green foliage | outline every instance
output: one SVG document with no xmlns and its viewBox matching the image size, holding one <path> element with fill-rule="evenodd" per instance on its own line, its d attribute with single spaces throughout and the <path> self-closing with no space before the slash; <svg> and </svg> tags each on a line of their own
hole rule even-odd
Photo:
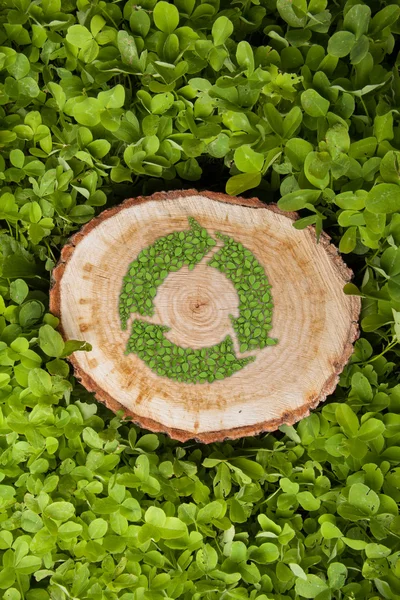
<svg viewBox="0 0 400 600">
<path fill-rule="evenodd" d="M 0 437 L 0 598 L 6 600 L 151 600 L 178 598 L 186 600 L 341 600 L 394 600 L 400 597 L 400 392 L 397 369 L 400 334 L 400 132 L 399 121 L 400 83 L 395 43 L 399 30 L 400 5 L 396 0 L 263 0 L 228 2 L 189 0 L 162 1 L 6 0 L 0 1 Z M 315 224 L 318 234 L 327 229 L 355 271 L 356 279 L 344 291 L 363 296 L 362 337 L 332 399 L 294 427 L 285 425 L 275 434 L 209 446 L 175 443 L 161 435 L 145 433 L 99 406 L 72 376 L 65 356 L 91 348 L 78 340 L 65 343 L 55 329 L 59 323 L 48 311 L 49 274 L 66 239 L 102 207 L 131 196 L 192 185 L 276 200 L 283 210 L 301 210 L 297 228 Z"/>
<path fill-rule="evenodd" d="M 239 318 L 230 315 L 233 328 L 237 336 L 241 352 L 277 344 L 277 340 L 269 337 L 269 333 L 272 328 L 272 315 L 273 303 L 271 293 L 271 286 L 268 281 L 264 268 L 249 250 L 229 236 L 221 234 L 216 235 L 225 243 L 210 259 L 209 264 L 224 273 L 228 279 L 232 281 L 239 298 Z"/>
<path fill-rule="evenodd" d="M 169 331 L 169 327 L 134 319 L 132 323 L 131 334 L 127 344 L 126 353 L 135 353 L 148 365 L 150 369 L 160 376 L 187 383 L 209 383 L 229 377 L 250 363 L 254 361 L 255 357 L 240 358 L 236 356 L 232 338 L 228 336 L 219 343 L 199 349 L 193 349 L 179 346 L 169 341 L 165 336 L 165 332 Z"/>
</svg>

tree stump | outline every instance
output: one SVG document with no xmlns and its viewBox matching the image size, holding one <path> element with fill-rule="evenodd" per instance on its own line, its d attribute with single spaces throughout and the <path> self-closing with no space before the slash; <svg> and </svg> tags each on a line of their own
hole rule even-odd
<svg viewBox="0 0 400 600">
<path fill-rule="evenodd" d="M 60 318 L 60 329 L 65 339 L 85 340 L 93 346 L 91 352 L 76 352 L 71 358 L 76 376 L 87 389 L 114 411 L 120 410 L 144 428 L 165 433 L 182 442 L 193 437 L 203 442 L 217 441 L 275 430 L 282 424 L 292 424 L 306 415 L 333 391 L 358 335 L 359 298 L 344 295 L 343 287 L 352 275 L 325 234 L 317 241 L 314 227 L 298 231 L 292 226 L 297 214 L 282 213 L 275 205 L 266 205 L 255 199 L 235 198 L 222 194 L 191 190 L 161 193 L 129 200 L 101 214 L 83 227 L 63 249 L 61 259 L 53 273 L 53 285 L 50 296 L 52 312 Z"/>
</svg>

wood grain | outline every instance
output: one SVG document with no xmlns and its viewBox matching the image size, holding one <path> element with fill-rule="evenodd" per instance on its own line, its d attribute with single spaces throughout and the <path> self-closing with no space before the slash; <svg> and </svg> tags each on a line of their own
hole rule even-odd
<svg viewBox="0 0 400 600">
<path fill-rule="evenodd" d="M 189 190 L 155 194 L 151 197 L 131 199 L 103 213 L 82 228 L 63 249 L 60 262 L 53 272 L 53 285 L 50 296 L 52 312 L 61 318 L 60 328 L 64 338 L 86 340 L 94 347 L 90 353 L 77 352 L 71 358 L 77 378 L 113 411 L 121 409 L 138 424 L 151 430 L 164 432 L 181 441 L 193 438 L 207 442 L 239 437 L 273 430 L 283 423 L 292 424 L 306 415 L 335 388 L 339 375 L 351 355 L 354 340 L 358 337 L 359 298 L 344 295 L 342 286 L 352 278 L 350 272 L 324 233 L 318 244 L 313 227 L 298 232 L 292 225 L 296 215 L 281 212 L 274 206 L 267 206 L 256 199 L 233 198 L 225 195 Z M 256 360 L 229 378 L 209 384 L 184 384 L 156 375 L 134 354 L 124 355 L 129 332 L 121 330 L 118 311 L 118 300 L 123 278 L 129 265 L 143 248 L 153 244 L 156 239 L 174 231 L 188 229 L 188 216 L 192 216 L 213 235 L 216 230 L 228 234 L 248 248 L 264 266 L 271 285 L 274 305 L 272 337 L 278 338 L 278 345 L 247 353 L 256 356 Z M 228 333 L 235 339 L 228 314 L 238 315 L 238 299 L 232 284 L 218 271 L 207 267 L 204 260 L 192 273 L 184 268 L 168 277 L 157 293 L 155 316 L 146 320 L 171 326 L 168 339 L 175 343 L 195 348 L 220 342 Z"/>
</svg>

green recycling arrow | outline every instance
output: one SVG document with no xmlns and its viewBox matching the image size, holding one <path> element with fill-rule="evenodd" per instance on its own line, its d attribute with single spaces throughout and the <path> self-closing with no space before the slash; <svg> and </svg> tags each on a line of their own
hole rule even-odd
<svg viewBox="0 0 400 600">
<path fill-rule="evenodd" d="M 135 353 L 158 375 L 186 383 L 210 383 L 230 376 L 255 360 L 254 356 L 242 358 L 236 356 L 232 339 L 229 335 L 221 343 L 199 349 L 186 348 L 174 344 L 165 337 L 168 327 L 135 318 L 132 322 L 126 353 Z M 170 273 L 177 271 L 185 265 L 192 270 L 217 243 L 198 222 L 189 217 L 190 230 L 171 233 L 157 239 L 153 245 L 143 249 L 129 266 L 120 295 L 119 310 L 122 329 L 126 329 L 128 320 L 133 312 L 147 317 L 154 315 L 154 300 L 158 288 Z M 212 257 L 207 264 L 225 274 L 232 282 L 239 296 L 239 318 L 230 317 L 242 352 L 275 344 L 277 340 L 269 337 L 273 307 L 270 286 L 263 267 L 249 250 L 229 236 L 218 233 L 217 237 L 225 243 Z"/>
</svg>

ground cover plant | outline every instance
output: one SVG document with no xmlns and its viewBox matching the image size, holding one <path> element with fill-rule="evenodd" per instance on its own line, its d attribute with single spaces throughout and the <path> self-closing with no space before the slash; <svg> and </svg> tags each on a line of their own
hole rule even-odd
<svg viewBox="0 0 400 600">
<path fill-rule="evenodd" d="M 321 0 L 158 1 L 0 0 L 0 252 L 0 450 L 0 598 L 7 600 L 154 600 L 183 599 L 187 600 L 397 599 L 400 595 L 400 391 L 398 367 L 400 332 L 400 86 L 396 40 L 399 30 L 400 2 Z M 265 201 L 277 200 L 282 209 L 301 211 L 296 228 L 311 224 L 330 233 L 356 274 L 346 292 L 363 295 L 362 336 L 332 398 L 298 425 L 252 439 L 205 446 L 194 443 L 178 444 L 165 437 L 143 432 L 101 407 L 75 381 L 65 358 L 74 350 L 89 350 L 79 342 L 64 343 L 48 310 L 49 275 L 67 238 L 101 209 L 134 194 L 192 186 L 231 193 L 255 194 Z"/>
</svg>

